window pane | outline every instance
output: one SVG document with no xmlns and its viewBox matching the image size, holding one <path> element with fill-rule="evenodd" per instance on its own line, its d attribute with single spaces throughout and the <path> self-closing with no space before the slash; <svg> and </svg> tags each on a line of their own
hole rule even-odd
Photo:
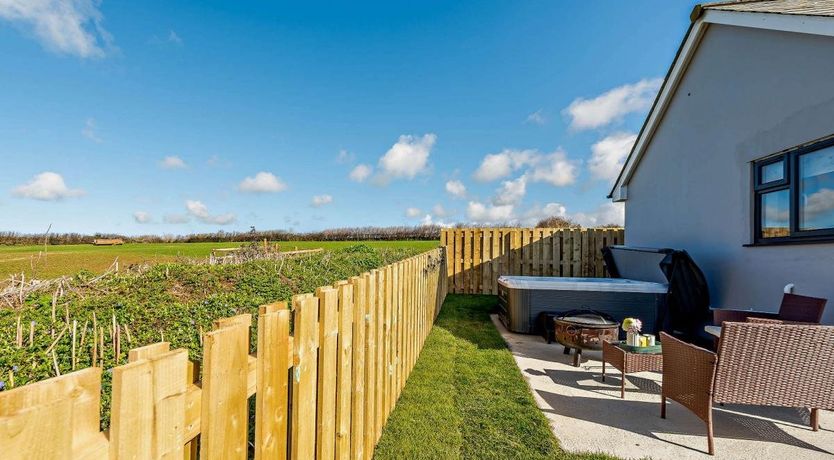
<svg viewBox="0 0 834 460">
<path fill-rule="evenodd" d="M 789 236 L 789 190 L 785 189 L 760 195 L 761 204 L 761 224 L 762 238 L 767 238 L 784 237 Z"/>
<path fill-rule="evenodd" d="M 799 230 L 813 230 L 834 228 L 834 146 L 800 156 L 799 161 Z"/>
<path fill-rule="evenodd" d="M 778 162 L 772 163 L 761 166 L 761 183 L 765 184 L 776 181 L 780 181 L 784 179 L 784 161 L 780 161 Z"/>
</svg>

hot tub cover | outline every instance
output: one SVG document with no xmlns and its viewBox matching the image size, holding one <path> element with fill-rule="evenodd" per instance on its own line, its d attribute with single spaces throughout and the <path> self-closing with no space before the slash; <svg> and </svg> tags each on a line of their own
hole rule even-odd
<svg viewBox="0 0 834 460">
<path fill-rule="evenodd" d="M 668 284 L 617 278 L 585 278 L 518 276 L 501 276 L 498 280 L 499 284 L 512 289 L 551 290 L 578 291 L 620 292 L 666 294 L 668 290 Z"/>
</svg>

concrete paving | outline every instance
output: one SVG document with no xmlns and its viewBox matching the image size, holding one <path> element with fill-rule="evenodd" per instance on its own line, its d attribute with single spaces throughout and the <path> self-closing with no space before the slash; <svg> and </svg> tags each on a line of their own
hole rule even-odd
<svg viewBox="0 0 834 460">
<path fill-rule="evenodd" d="M 572 356 L 564 355 L 560 344 L 547 344 L 540 336 L 509 333 L 494 314 L 492 319 L 508 344 L 540 408 L 549 420 L 553 431 L 565 450 L 573 452 L 601 452 L 625 458 L 682 459 L 834 459 L 834 412 L 820 411 L 820 431 L 814 433 L 809 426 L 809 411 L 805 409 L 758 407 L 734 405 L 719 406 L 714 409 L 716 456 L 708 456 L 705 424 L 688 410 L 673 401 L 667 405 L 667 419 L 660 419 L 660 374 L 646 372 L 627 375 L 625 400 L 620 399 L 620 372 L 607 366 L 606 382 L 601 381 L 601 352 L 585 351 L 579 369 L 572 366 Z"/>
</svg>

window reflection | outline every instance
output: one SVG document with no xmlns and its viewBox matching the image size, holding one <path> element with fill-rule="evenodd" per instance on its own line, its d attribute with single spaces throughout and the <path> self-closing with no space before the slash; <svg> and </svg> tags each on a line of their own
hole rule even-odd
<svg viewBox="0 0 834 460">
<path fill-rule="evenodd" d="M 761 238 L 772 238 L 789 236 L 789 190 L 786 189 L 777 191 L 761 194 Z"/>
<path fill-rule="evenodd" d="M 799 156 L 799 229 L 802 231 L 834 228 L 834 147 L 830 147 L 817 151 Z"/>
<path fill-rule="evenodd" d="M 771 182 L 780 181 L 784 179 L 784 161 L 779 161 L 777 162 L 768 164 L 761 166 L 761 183 L 766 184 Z"/>
</svg>

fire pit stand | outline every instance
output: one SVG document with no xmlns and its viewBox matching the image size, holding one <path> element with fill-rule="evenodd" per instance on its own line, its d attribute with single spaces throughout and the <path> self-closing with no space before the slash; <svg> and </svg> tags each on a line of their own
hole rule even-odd
<svg viewBox="0 0 834 460">
<path fill-rule="evenodd" d="M 555 338 L 564 348 L 564 354 L 570 354 L 571 348 L 575 350 L 573 365 L 579 368 L 582 350 L 602 350 L 604 341 L 618 341 L 620 323 L 607 314 L 590 310 L 574 310 L 559 316 L 554 319 Z"/>
</svg>

